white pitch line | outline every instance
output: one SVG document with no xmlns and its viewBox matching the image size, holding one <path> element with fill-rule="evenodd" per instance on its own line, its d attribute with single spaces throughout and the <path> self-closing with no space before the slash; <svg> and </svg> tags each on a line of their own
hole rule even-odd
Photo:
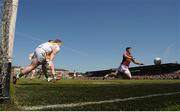
<svg viewBox="0 0 180 112">
<path fill-rule="evenodd" d="M 60 108 L 75 107 L 89 105 L 97 104 L 110 103 L 125 101 L 127 101 L 139 99 L 154 97 L 161 96 L 166 96 L 171 95 L 180 94 L 180 92 L 171 92 L 173 93 L 168 93 L 154 94 L 143 96 L 132 97 L 120 99 L 108 100 L 92 102 L 82 102 L 78 103 L 64 104 L 49 105 L 43 106 L 36 106 L 27 107 L 25 106 L 20 108 L 23 110 L 40 110 L 45 109 Z"/>
</svg>

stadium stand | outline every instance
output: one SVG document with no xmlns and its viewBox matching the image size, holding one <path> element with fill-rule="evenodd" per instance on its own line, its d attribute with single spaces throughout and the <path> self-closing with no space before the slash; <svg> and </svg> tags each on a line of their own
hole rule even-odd
<svg viewBox="0 0 180 112">
<path fill-rule="evenodd" d="M 176 63 L 166 63 L 168 64 L 155 65 L 141 66 L 135 67 L 131 67 L 130 69 L 133 79 L 180 79 L 180 64 Z M 89 77 L 102 77 L 108 74 L 110 74 L 114 73 L 117 69 L 116 68 L 114 69 L 105 70 L 95 71 L 90 71 L 85 73 L 86 76 Z"/>
</svg>

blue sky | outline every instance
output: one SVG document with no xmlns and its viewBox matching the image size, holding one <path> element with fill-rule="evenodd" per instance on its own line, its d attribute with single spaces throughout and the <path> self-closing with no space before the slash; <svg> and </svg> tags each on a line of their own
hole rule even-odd
<svg viewBox="0 0 180 112">
<path fill-rule="evenodd" d="M 86 71 L 106 69 L 118 67 L 122 59 L 122 54 L 127 46 L 133 47 L 133 54 L 135 58 L 147 65 L 152 64 L 155 57 L 161 57 L 163 62 L 166 63 L 180 61 L 180 0 L 20 0 L 17 18 L 14 49 L 13 64 L 16 65 L 24 66 L 30 63 L 28 59 L 28 53 L 33 52 L 38 45 L 50 39 L 60 38 L 64 43 L 60 53 L 57 56 L 55 60 L 55 64 L 57 68 L 61 68 L 85 72 Z M 131 66 L 136 66 L 132 64 Z"/>
</svg>

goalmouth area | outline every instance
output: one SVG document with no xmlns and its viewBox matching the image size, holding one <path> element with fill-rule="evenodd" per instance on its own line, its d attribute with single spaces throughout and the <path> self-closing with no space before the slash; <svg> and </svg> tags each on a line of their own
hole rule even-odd
<svg viewBox="0 0 180 112">
<path fill-rule="evenodd" d="M 11 85 L 11 101 L 8 103 L 4 103 L 0 105 L 0 110 L 40 110 L 68 111 L 69 110 L 74 111 L 78 110 L 79 111 L 114 111 L 112 110 L 121 111 L 119 110 L 126 111 L 144 110 L 152 111 L 175 110 L 180 110 L 180 101 L 179 103 L 180 95 L 180 80 L 60 80 L 53 83 L 46 82 L 48 81 L 35 79 L 35 80 L 23 79 L 18 81 L 18 85 Z"/>
</svg>

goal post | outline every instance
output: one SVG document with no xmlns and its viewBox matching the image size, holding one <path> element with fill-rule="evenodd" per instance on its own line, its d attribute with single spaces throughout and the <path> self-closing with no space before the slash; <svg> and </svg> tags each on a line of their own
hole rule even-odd
<svg viewBox="0 0 180 112">
<path fill-rule="evenodd" d="M 0 32 L 0 53 L 0 99 L 9 99 L 10 97 L 10 85 L 11 71 L 12 57 L 14 44 L 14 40 L 15 30 L 16 20 L 18 5 L 18 0 L 0 0 L 1 1 L 0 4 Z"/>
</svg>

